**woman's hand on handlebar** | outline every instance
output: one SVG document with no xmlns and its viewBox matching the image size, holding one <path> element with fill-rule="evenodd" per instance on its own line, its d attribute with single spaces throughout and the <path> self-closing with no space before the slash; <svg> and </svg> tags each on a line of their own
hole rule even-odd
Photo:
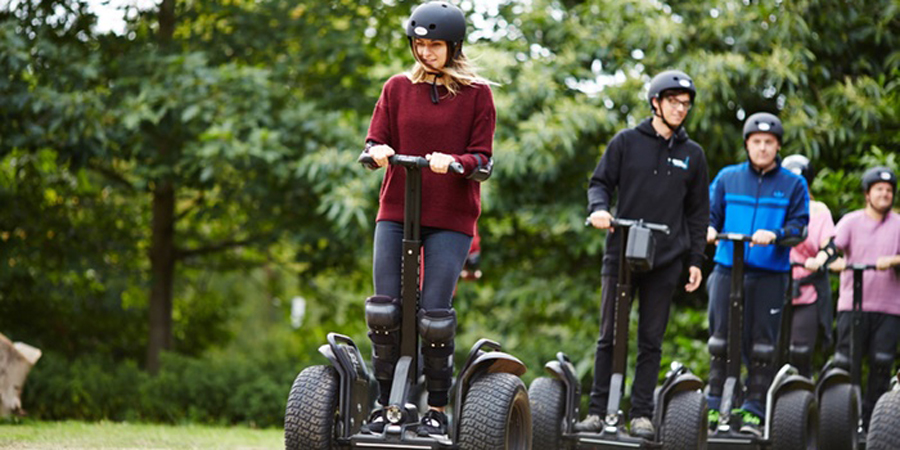
<svg viewBox="0 0 900 450">
<path fill-rule="evenodd" d="M 829 267 L 830 270 L 836 272 L 840 272 L 846 269 L 846 259 L 842 257 L 840 257 L 830 264 Z"/>
<path fill-rule="evenodd" d="M 389 163 L 388 158 L 396 153 L 390 146 L 381 144 L 383 145 L 377 145 L 369 148 L 368 152 L 375 162 L 379 167 L 386 167 Z"/>
<path fill-rule="evenodd" d="M 443 174 L 447 173 L 450 165 L 457 160 L 451 155 L 435 152 L 434 153 L 428 154 L 424 157 L 429 161 L 431 171 L 435 173 Z"/>
<path fill-rule="evenodd" d="M 807 258 L 804 264 L 804 269 L 808 270 L 813 272 L 818 271 L 822 264 L 817 258 L 811 257 L 812 258 Z"/>
<path fill-rule="evenodd" d="M 882 256 L 877 259 L 875 265 L 878 270 L 887 270 L 897 265 L 899 259 L 900 261 L 900 256 Z"/>
<path fill-rule="evenodd" d="M 613 219 L 612 215 L 607 211 L 603 210 L 599 210 L 594 212 L 589 216 L 589 220 L 592 226 L 599 229 L 609 229 L 613 232 L 612 228 L 611 223 Z"/>
</svg>

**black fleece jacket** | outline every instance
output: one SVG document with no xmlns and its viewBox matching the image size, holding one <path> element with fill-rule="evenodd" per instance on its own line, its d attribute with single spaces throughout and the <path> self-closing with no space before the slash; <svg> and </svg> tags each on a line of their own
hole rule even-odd
<svg viewBox="0 0 900 450">
<path fill-rule="evenodd" d="M 615 217 L 667 224 L 672 232 L 668 236 L 657 232 L 654 267 L 659 267 L 686 256 L 689 265 L 700 267 L 705 257 L 704 252 L 709 216 L 709 178 L 705 154 L 699 144 L 690 139 L 682 127 L 668 140 L 659 135 L 652 126 L 651 119 L 645 119 L 637 127 L 618 132 L 608 145 L 590 180 L 588 191 L 588 213 L 600 210 L 610 211 L 613 195 L 617 192 Z M 620 233 L 609 233 L 603 267 L 603 275 L 614 275 L 618 268 Z"/>
</svg>

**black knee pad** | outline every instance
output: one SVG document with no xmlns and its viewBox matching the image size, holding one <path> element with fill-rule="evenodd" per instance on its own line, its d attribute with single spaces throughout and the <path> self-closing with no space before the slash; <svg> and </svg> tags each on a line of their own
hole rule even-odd
<svg viewBox="0 0 900 450">
<path fill-rule="evenodd" d="M 726 375 L 727 342 L 724 338 L 714 335 L 709 338 L 708 343 L 708 349 L 710 354 L 709 385 L 709 394 L 715 396 L 721 396 Z"/>
<path fill-rule="evenodd" d="M 750 357 L 752 365 L 760 367 L 771 365 L 775 353 L 775 349 L 773 345 L 764 343 L 757 343 L 753 345 Z"/>
<path fill-rule="evenodd" d="M 849 355 L 841 352 L 836 352 L 834 356 L 833 361 L 834 366 L 847 371 L 850 371 L 850 360 Z"/>
<path fill-rule="evenodd" d="M 790 362 L 796 367 L 797 367 L 801 374 L 805 376 L 809 376 L 811 371 L 812 357 L 813 352 L 811 347 L 808 345 L 790 345 Z"/>
<path fill-rule="evenodd" d="M 365 312 L 366 320 L 369 330 L 368 336 L 372 342 L 373 356 L 373 363 L 376 380 L 388 380 L 392 378 L 394 365 L 399 357 L 400 343 L 400 330 L 402 319 L 402 312 L 399 300 L 386 296 L 372 296 L 367 299 L 365 305 Z"/>
<path fill-rule="evenodd" d="M 879 377 L 888 380 L 891 378 L 892 370 L 894 362 L 894 354 L 883 352 L 877 352 L 874 356 L 871 362 L 871 370 Z"/>
<path fill-rule="evenodd" d="M 429 392 L 445 392 L 449 390 L 452 382 L 454 343 L 457 322 L 455 310 L 451 309 L 445 310 L 420 310 L 418 314 L 418 330 L 422 340 L 421 348 L 424 361 L 423 371 L 426 377 L 427 388 Z"/>
<path fill-rule="evenodd" d="M 775 354 L 775 346 L 765 343 L 755 343 L 752 348 L 750 358 L 751 363 L 748 369 L 749 375 L 747 394 L 747 400 L 753 400 L 764 401 L 765 395 L 774 374 L 773 362 Z"/>
</svg>

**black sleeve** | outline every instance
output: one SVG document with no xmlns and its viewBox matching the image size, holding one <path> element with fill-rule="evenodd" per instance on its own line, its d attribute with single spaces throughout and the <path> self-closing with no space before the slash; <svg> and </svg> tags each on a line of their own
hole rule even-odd
<svg viewBox="0 0 900 450">
<path fill-rule="evenodd" d="M 705 259 L 706 234 L 709 225 L 710 213 L 709 179 L 707 162 L 703 151 L 700 147 L 695 173 L 690 182 L 687 195 L 684 201 L 684 207 L 688 228 L 690 244 L 689 265 L 702 268 L 702 264 Z"/>
<path fill-rule="evenodd" d="M 609 211 L 612 198 L 619 182 L 620 166 L 622 154 L 623 140 L 624 140 L 621 133 L 615 136 L 610 142 L 600 161 L 596 167 L 590 179 L 587 193 L 588 197 L 588 214 L 601 210 Z"/>
</svg>

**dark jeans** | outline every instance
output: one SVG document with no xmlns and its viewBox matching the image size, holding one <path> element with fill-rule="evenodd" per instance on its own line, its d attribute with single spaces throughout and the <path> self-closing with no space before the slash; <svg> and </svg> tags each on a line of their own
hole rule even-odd
<svg viewBox="0 0 900 450">
<path fill-rule="evenodd" d="M 677 261 L 644 273 L 633 274 L 632 281 L 633 293 L 639 293 L 638 353 L 631 399 L 632 407 L 630 413 L 631 418 L 653 416 L 653 395 L 659 372 L 661 357 L 661 349 L 669 314 L 671 300 L 682 270 L 682 261 Z M 604 416 L 606 412 L 612 368 L 613 356 L 614 307 L 616 294 L 617 278 L 612 276 L 603 276 L 602 280 L 600 337 L 598 341 L 595 360 L 593 385 L 590 395 L 589 413 Z"/>
<path fill-rule="evenodd" d="M 804 361 L 792 361 L 801 375 L 812 378 L 812 354 L 815 352 L 818 341 L 820 319 L 819 304 L 819 299 L 815 303 L 802 305 L 794 305 L 791 335 L 791 346 L 804 346 L 809 348 L 811 353 L 809 359 Z"/>
<path fill-rule="evenodd" d="M 765 393 L 775 374 L 774 361 L 770 360 L 755 364 L 751 363 L 751 351 L 754 344 L 777 345 L 781 315 L 788 278 L 788 273 L 754 272 L 744 272 L 744 311 L 742 341 L 742 360 L 748 368 L 749 385 L 747 398 L 742 407 L 765 419 Z M 707 282 L 709 297 L 709 333 L 728 342 L 728 320 L 731 274 L 730 268 L 717 265 Z M 718 409 L 723 387 L 709 385 L 709 409 Z M 711 371 L 720 370 L 725 373 L 724 359 L 716 363 L 718 367 L 710 367 Z M 716 377 L 724 382 L 725 377 Z"/>
<path fill-rule="evenodd" d="M 868 357 L 869 367 L 869 375 L 867 387 L 863 402 L 863 420 L 867 430 L 872 411 L 879 397 L 889 389 L 894 360 L 897 350 L 898 340 L 900 340 L 900 316 L 874 312 L 862 312 L 861 329 L 863 356 Z M 837 314 L 837 326 L 838 336 L 836 352 L 849 356 L 850 336 L 852 313 L 842 311 Z M 873 367 L 878 353 L 885 355 L 890 355 L 890 361 L 883 364 L 882 368 Z"/>
<path fill-rule="evenodd" d="M 436 228 L 422 227 L 421 231 L 423 247 L 422 287 L 419 300 L 419 310 L 446 310 L 452 308 L 452 298 L 473 238 L 458 232 Z M 374 242 L 374 262 L 373 273 L 375 294 L 399 298 L 401 290 L 401 272 L 403 229 L 403 223 L 380 221 L 376 224 Z M 447 392 L 429 392 L 429 404 L 435 406 L 445 406 L 447 401 Z M 390 389 L 390 382 L 386 381 L 381 386 L 380 402 L 386 405 Z M 448 385 L 453 370 L 446 380 Z M 452 358 L 448 358 L 448 364 L 452 364 Z"/>
</svg>

